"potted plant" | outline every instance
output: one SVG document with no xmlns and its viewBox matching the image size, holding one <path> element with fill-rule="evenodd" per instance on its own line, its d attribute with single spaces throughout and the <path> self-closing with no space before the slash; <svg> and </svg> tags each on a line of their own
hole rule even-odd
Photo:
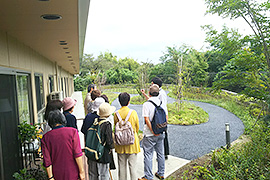
<svg viewBox="0 0 270 180">
<path fill-rule="evenodd" d="M 37 137 L 38 130 L 36 126 L 31 124 L 29 124 L 25 121 L 24 121 L 18 125 L 19 131 L 19 132 L 18 136 L 22 144 L 27 143 L 33 142 Z"/>
</svg>

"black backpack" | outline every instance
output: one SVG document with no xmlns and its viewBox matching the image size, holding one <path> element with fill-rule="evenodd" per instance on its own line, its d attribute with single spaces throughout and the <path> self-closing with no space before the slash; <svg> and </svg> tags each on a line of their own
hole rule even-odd
<svg viewBox="0 0 270 180">
<path fill-rule="evenodd" d="M 151 122 L 153 132 L 156 134 L 160 134 L 164 132 L 167 128 L 167 123 L 166 114 L 164 110 L 161 106 L 162 103 L 162 101 L 158 107 L 153 101 L 149 100 L 147 101 L 151 102 L 155 107 L 155 110 L 153 118 Z"/>
</svg>

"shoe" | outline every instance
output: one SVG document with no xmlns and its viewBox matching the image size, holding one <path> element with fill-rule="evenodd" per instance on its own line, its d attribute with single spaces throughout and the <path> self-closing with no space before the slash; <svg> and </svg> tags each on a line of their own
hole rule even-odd
<svg viewBox="0 0 270 180">
<path fill-rule="evenodd" d="M 155 173 L 155 176 L 161 180 L 164 180 L 164 176 L 161 176 L 157 173 Z"/>
<path fill-rule="evenodd" d="M 168 159 L 168 155 L 165 155 L 165 160 L 167 160 Z"/>
<path fill-rule="evenodd" d="M 140 178 L 137 179 L 139 180 L 148 180 L 144 177 Z"/>
</svg>

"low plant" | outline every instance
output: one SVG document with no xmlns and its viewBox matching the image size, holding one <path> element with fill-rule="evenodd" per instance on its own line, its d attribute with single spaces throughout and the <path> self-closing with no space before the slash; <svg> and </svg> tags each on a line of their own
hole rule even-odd
<svg viewBox="0 0 270 180">
<path fill-rule="evenodd" d="M 47 174 L 46 172 L 39 169 L 33 168 L 29 169 L 23 169 L 18 171 L 20 172 L 15 172 L 13 175 L 14 179 L 17 180 L 47 180 L 48 178 Z"/>
<path fill-rule="evenodd" d="M 187 125 L 191 125 L 204 123 L 208 121 L 209 119 L 209 115 L 201 108 L 197 106 L 192 103 L 187 102 L 183 101 L 182 103 L 181 101 L 181 109 L 177 110 L 178 104 L 177 102 L 170 104 L 167 105 L 168 109 L 168 115 L 169 119 L 168 120 L 169 124 Z"/>
<path fill-rule="evenodd" d="M 27 142 L 31 142 L 33 140 L 37 138 L 38 130 L 36 125 L 33 125 L 26 122 L 28 121 L 25 121 L 21 122 L 18 126 L 18 130 L 19 130 L 18 134 L 19 140 L 20 138 L 21 143 Z"/>
</svg>

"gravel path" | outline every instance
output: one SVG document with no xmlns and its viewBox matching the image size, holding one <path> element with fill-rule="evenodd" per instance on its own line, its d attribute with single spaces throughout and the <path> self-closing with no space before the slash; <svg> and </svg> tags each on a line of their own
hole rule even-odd
<svg viewBox="0 0 270 180">
<path fill-rule="evenodd" d="M 170 150 L 170 154 L 177 157 L 186 159 L 191 160 L 195 159 L 208 153 L 215 149 L 226 145 L 225 132 L 225 123 L 229 123 L 230 125 L 231 142 L 237 139 L 244 131 L 244 125 L 240 119 L 230 112 L 220 107 L 206 103 L 194 101 L 189 101 L 205 110 L 209 115 L 209 122 L 198 125 L 185 126 L 177 125 L 168 125 L 168 134 Z M 143 126 L 142 109 L 142 105 L 136 105 L 130 104 L 129 108 L 136 110 L 138 114 L 140 123 L 140 130 L 143 130 Z M 120 109 L 120 105 L 117 98 L 116 100 L 112 102 L 112 105 L 116 107 L 116 109 Z M 175 100 L 172 98 L 168 97 L 168 103 L 173 103 Z"/>
</svg>

